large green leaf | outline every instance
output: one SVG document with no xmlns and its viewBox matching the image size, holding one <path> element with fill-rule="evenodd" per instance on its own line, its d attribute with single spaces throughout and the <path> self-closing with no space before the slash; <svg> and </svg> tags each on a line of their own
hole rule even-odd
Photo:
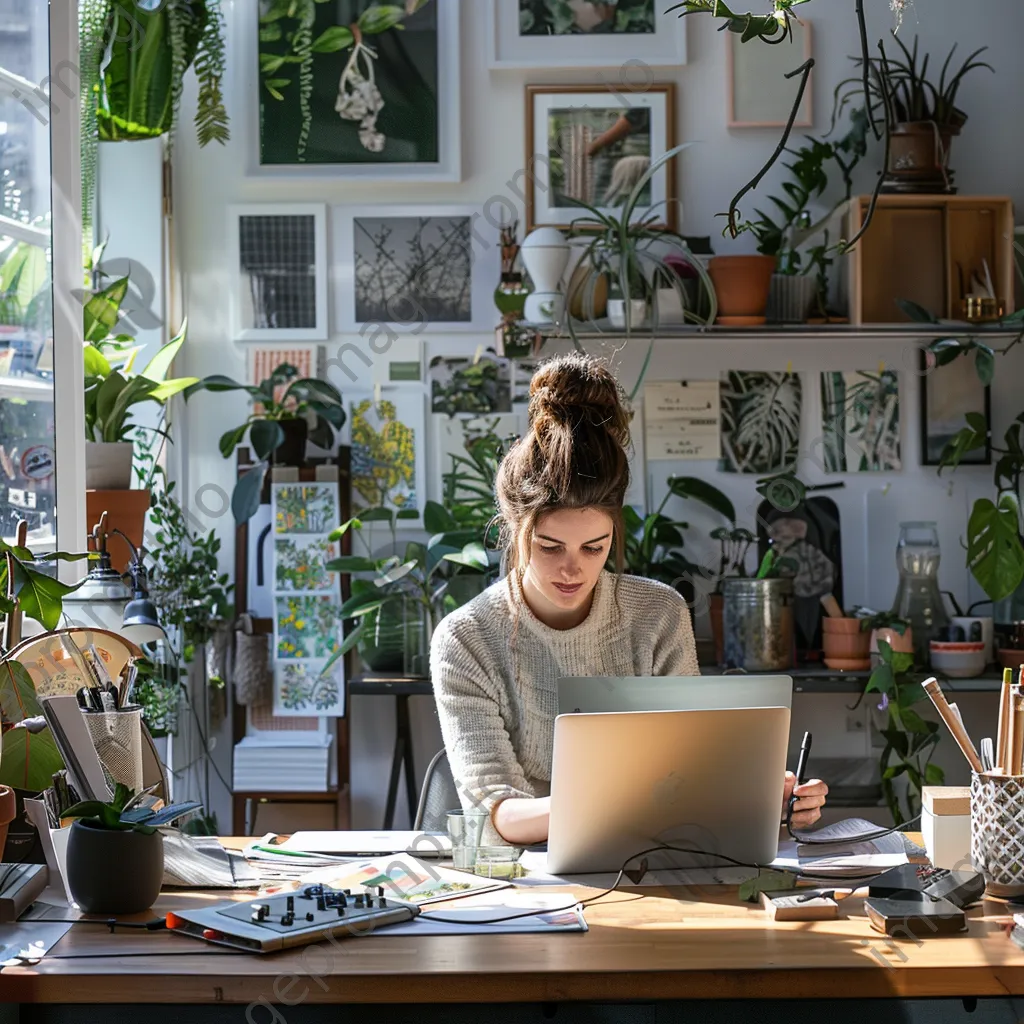
<svg viewBox="0 0 1024 1024">
<path fill-rule="evenodd" d="M 475 569 L 486 571 L 489 567 L 489 562 L 486 550 L 479 541 L 466 544 L 461 552 L 449 553 L 443 556 L 444 560 Z"/>
<path fill-rule="evenodd" d="M 93 294 L 87 301 L 84 308 L 84 339 L 88 342 L 100 342 L 112 333 L 118 322 L 120 313 L 120 306 L 127 292 L 128 284 L 128 276 L 115 281 L 107 287 Z"/>
<path fill-rule="evenodd" d="M 75 591 L 81 584 L 66 584 L 20 562 L 16 559 L 13 564 L 15 589 L 21 609 L 25 615 L 41 623 L 46 630 L 54 630 L 58 624 L 63 610 L 63 599 L 66 595 Z"/>
<path fill-rule="evenodd" d="M 330 571 L 346 573 L 376 571 L 379 564 L 373 559 L 363 556 L 342 556 L 326 563 L 325 568 Z"/>
<path fill-rule="evenodd" d="M 87 343 L 84 347 L 83 354 L 86 378 L 93 377 L 104 378 L 110 374 L 112 370 L 110 363 L 101 351 L 93 343 Z"/>
<path fill-rule="evenodd" d="M 155 386 L 150 390 L 146 398 L 163 404 L 171 398 L 192 386 L 199 380 L 194 377 L 184 377 L 161 382 L 154 382 Z"/>
<path fill-rule="evenodd" d="M 172 363 L 182 346 L 187 336 L 187 319 L 183 321 L 180 332 L 158 351 L 150 361 L 142 372 L 142 376 L 159 383 L 164 381 Z M 192 378 L 191 383 L 196 383 L 197 379 Z"/>
<path fill-rule="evenodd" d="M 459 525 L 451 513 L 436 501 L 428 500 L 425 504 L 423 514 L 424 528 L 431 534 L 440 534 L 457 529 Z"/>
<path fill-rule="evenodd" d="M 52 776 L 65 767 L 52 735 L 48 728 L 38 733 L 30 733 L 28 729 L 17 727 L 8 730 L 2 737 L 2 754 L 0 758 L 0 784 L 34 793 L 40 792 L 52 786 Z"/>
<path fill-rule="evenodd" d="M 274 420 L 259 419 L 252 422 L 250 429 L 250 439 L 255 455 L 261 459 L 268 459 L 271 455 L 285 440 L 285 432 L 278 422 Z"/>
<path fill-rule="evenodd" d="M 1000 496 L 998 505 L 985 497 L 975 502 L 968 524 L 967 564 L 975 578 L 990 599 L 998 602 L 1013 593 L 1024 579 L 1024 551 L 1020 538 L 1019 512 L 1013 497 L 1006 494 Z"/>
<path fill-rule="evenodd" d="M 103 440 L 109 442 L 124 440 L 128 411 L 131 406 L 141 401 L 148 399 L 156 384 L 143 377 L 135 377 L 128 380 L 124 387 L 119 390 L 112 406 L 103 420 Z"/>
<path fill-rule="evenodd" d="M 248 521 L 258 511 L 266 471 L 269 463 L 261 462 L 240 477 L 233 492 L 231 505 L 234 518 L 238 525 Z"/>
<path fill-rule="evenodd" d="M 711 484 L 701 479 L 693 477 L 679 477 L 671 476 L 668 481 L 669 488 L 674 495 L 684 499 L 693 499 L 706 505 L 721 514 L 731 523 L 735 523 L 736 519 L 735 509 L 730 499 L 722 492 Z"/>
<path fill-rule="evenodd" d="M 226 376 L 217 374 L 207 376 L 185 390 L 185 397 L 187 401 L 194 393 L 201 391 L 222 392 L 241 390 L 255 397 L 260 397 L 261 393 L 257 386 L 239 383 Z"/>
<path fill-rule="evenodd" d="M 14 659 L 6 658 L 0 666 L 0 710 L 8 723 L 18 723 L 27 718 L 33 718 L 42 715 L 43 711 L 36 692 L 35 686 L 26 668 Z"/>
</svg>

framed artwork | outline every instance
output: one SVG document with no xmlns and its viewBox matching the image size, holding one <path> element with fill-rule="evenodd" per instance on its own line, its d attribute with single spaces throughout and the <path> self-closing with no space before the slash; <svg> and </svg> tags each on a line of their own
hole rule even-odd
<svg viewBox="0 0 1024 1024">
<path fill-rule="evenodd" d="M 491 333 L 498 315 L 492 296 L 500 277 L 499 231 L 483 217 L 479 204 L 457 205 L 417 206 L 412 205 L 339 207 L 335 209 L 336 270 L 339 331 L 372 337 L 376 330 L 386 335 L 430 331 Z"/>
<path fill-rule="evenodd" d="M 920 416 L 922 465 L 939 466 L 944 448 L 965 425 L 967 413 L 980 413 L 991 429 L 991 405 L 990 388 L 983 385 L 972 367 L 958 359 L 946 365 L 927 368 L 927 354 L 922 348 L 921 355 Z M 991 444 L 988 438 L 984 447 L 965 453 L 960 463 L 987 465 L 991 463 Z"/>
<path fill-rule="evenodd" d="M 512 372 L 511 361 L 489 350 L 474 356 L 436 356 L 430 361 L 429 372 L 431 412 L 450 415 L 469 415 L 475 417 L 512 412 Z"/>
<path fill-rule="evenodd" d="M 459 0 L 426 0 L 416 4 L 381 4 L 373 0 L 347 0 L 343 3 L 294 3 L 289 0 L 252 0 L 237 7 L 244 52 L 239 62 L 239 95 L 251 97 L 249 157 L 252 175 L 309 176 L 374 180 L 458 181 L 462 180 L 461 137 Z"/>
<path fill-rule="evenodd" d="M 250 204 L 229 206 L 230 286 L 229 300 L 232 338 L 241 341 L 280 342 L 323 341 L 328 337 L 326 207 L 322 204 Z"/>
<path fill-rule="evenodd" d="M 614 215 L 652 163 L 674 146 L 675 84 L 655 83 L 636 93 L 609 85 L 526 86 L 526 143 L 525 166 L 529 171 L 526 201 L 527 232 L 539 225 L 566 226 L 587 215 L 573 200 L 581 201 Z M 651 211 L 672 229 L 676 228 L 675 160 L 659 170 L 646 185 L 634 215 L 639 220 Z"/>
<path fill-rule="evenodd" d="M 654 0 L 620 0 L 616 3 L 594 3 L 589 0 L 486 0 L 487 35 L 489 66 L 496 69 L 531 68 L 620 68 L 621 86 L 629 89 L 628 69 L 631 64 L 641 70 L 645 67 L 676 67 L 686 62 L 686 19 L 665 13 Z"/>
<path fill-rule="evenodd" d="M 811 25 L 806 19 L 790 18 L 792 39 L 777 45 L 766 44 L 757 39 L 744 43 L 740 33 L 724 31 L 727 59 L 728 128 L 753 128 L 784 127 L 787 123 L 799 88 L 800 76 L 785 77 L 812 56 Z M 812 98 L 814 75 L 812 71 L 793 127 L 811 127 L 814 123 Z"/>
<path fill-rule="evenodd" d="M 340 523 L 337 483 L 276 483 L 271 490 L 273 616 L 273 714 L 283 716 L 344 715 L 344 666 L 341 658 L 326 670 L 327 662 L 341 646 L 341 596 L 337 575 L 325 569 L 325 563 L 337 555 L 338 545 L 327 536 Z"/>
<path fill-rule="evenodd" d="M 397 525 L 413 528 L 421 527 L 426 491 L 424 449 L 426 444 L 425 401 L 422 389 L 395 387 L 375 389 L 373 394 L 348 396 L 348 426 L 350 432 L 352 505 L 354 517 L 366 508 L 385 507 L 400 515 Z"/>
<path fill-rule="evenodd" d="M 899 376 L 896 371 L 883 369 L 876 371 L 834 371 L 821 373 L 821 393 L 823 424 L 823 453 L 825 471 L 832 473 L 888 471 L 901 469 L 900 444 L 900 399 Z"/>
<path fill-rule="evenodd" d="M 727 471 L 771 475 L 795 468 L 798 459 L 802 402 L 802 386 L 799 374 L 782 371 L 730 371 L 722 375 L 720 394 L 723 456 L 721 468 Z"/>
</svg>

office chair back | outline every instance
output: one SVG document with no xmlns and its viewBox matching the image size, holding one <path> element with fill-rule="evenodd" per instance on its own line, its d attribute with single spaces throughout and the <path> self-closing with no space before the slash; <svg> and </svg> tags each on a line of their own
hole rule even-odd
<svg viewBox="0 0 1024 1024">
<path fill-rule="evenodd" d="M 458 793 L 445 749 L 442 748 L 432 759 L 426 770 L 413 826 L 415 831 L 447 832 L 447 811 L 461 807 Z"/>
</svg>

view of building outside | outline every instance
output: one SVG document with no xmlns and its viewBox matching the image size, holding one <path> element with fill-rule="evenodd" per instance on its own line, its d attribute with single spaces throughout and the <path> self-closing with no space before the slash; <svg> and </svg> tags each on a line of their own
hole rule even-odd
<svg viewBox="0 0 1024 1024">
<path fill-rule="evenodd" d="M 46 92 L 39 88 L 49 72 L 47 4 L 41 0 L 0 0 L 0 535 L 11 541 L 22 518 L 28 523 L 28 546 L 38 554 L 55 548 L 55 483 L 52 298 L 50 267 L 50 113 Z"/>
</svg>

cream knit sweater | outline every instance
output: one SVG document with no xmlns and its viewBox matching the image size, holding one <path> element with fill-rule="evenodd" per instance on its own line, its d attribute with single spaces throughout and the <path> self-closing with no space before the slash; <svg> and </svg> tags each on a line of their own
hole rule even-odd
<svg viewBox="0 0 1024 1024">
<path fill-rule="evenodd" d="M 490 810 L 504 797 L 536 797 L 549 795 L 554 721 L 557 714 L 556 680 L 568 676 L 663 676 L 699 674 L 689 611 L 682 597 L 670 587 L 646 578 L 601 572 L 587 619 L 573 629 L 557 630 L 540 623 L 524 602 L 517 575 L 511 574 L 441 621 L 434 633 L 431 648 L 431 675 L 443 738 L 463 807 L 482 806 Z"/>
</svg>

